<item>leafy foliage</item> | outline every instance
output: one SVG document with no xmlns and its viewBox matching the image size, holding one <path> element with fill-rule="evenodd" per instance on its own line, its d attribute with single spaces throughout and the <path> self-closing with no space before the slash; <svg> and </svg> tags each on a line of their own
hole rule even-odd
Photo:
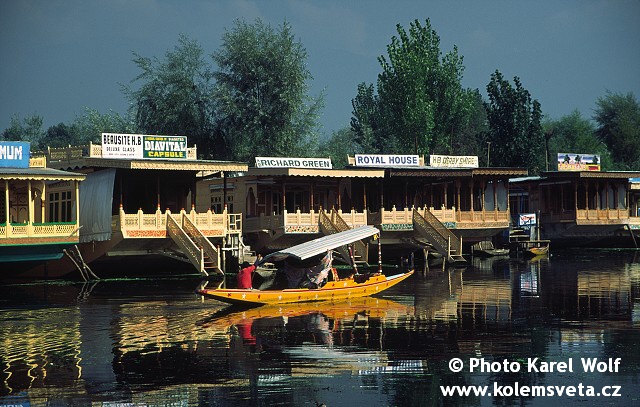
<svg viewBox="0 0 640 407">
<path fill-rule="evenodd" d="M 373 94 L 373 85 L 362 84 L 358 86 L 358 94 L 352 102 L 353 108 L 352 128 L 355 134 L 355 140 L 368 152 L 414 153 L 418 154 L 451 153 L 458 146 L 468 144 L 459 139 L 459 134 L 470 138 L 479 136 L 469 126 L 473 116 L 479 112 L 477 102 L 478 93 L 462 88 L 461 83 L 464 67 L 456 47 L 443 56 L 440 50 L 440 39 L 428 20 L 423 24 L 416 20 L 410 24 L 409 32 L 397 25 L 398 36 L 393 36 L 387 48 L 388 55 L 378 57 L 383 71 L 378 76 L 377 87 L 378 95 Z"/>
<path fill-rule="evenodd" d="M 322 105 L 322 95 L 315 100 L 308 95 L 308 81 L 312 78 L 306 67 L 307 54 L 301 43 L 295 40 L 290 25 L 286 22 L 276 30 L 257 19 L 253 25 L 237 20 L 233 29 L 225 33 L 221 49 L 212 55 L 220 70 L 215 72 L 216 85 L 213 94 L 218 103 L 217 111 L 223 136 L 231 151 L 232 159 L 246 161 L 258 155 L 286 156 L 309 155 L 309 150 L 315 148 L 318 113 Z"/>
<path fill-rule="evenodd" d="M 514 77 L 514 87 L 496 70 L 491 76 L 491 80 L 487 86 L 489 101 L 485 103 L 489 128 L 488 142 L 491 142 L 491 163 L 500 163 L 500 166 L 527 167 L 530 173 L 535 174 L 544 169 L 544 159 L 545 155 L 543 131 L 541 122 L 542 118 L 541 108 L 538 100 L 532 100 L 530 94 L 522 85 L 519 78 Z"/>
<path fill-rule="evenodd" d="M 354 138 L 354 133 L 348 126 L 332 133 L 331 137 L 323 143 L 320 143 L 318 156 L 325 157 L 331 157 L 333 168 L 345 168 L 347 165 L 347 156 L 362 152 L 359 150 L 359 146 L 353 142 Z"/>
<path fill-rule="evenodd" d="M 600 155 L 601 161 L 600 163 L 603 170 L 612 170 L 612 160 L 611 155 L 605 144 L 596 136 L 595 127 L 593 123 L 587 119 L 582 117 L 579 111 L 575 110 L 574 112 L 559 119 L 546 121 L 543 126 L 544 130 L 545 138 L 548 144 L 548 170 L 555 170 L 555 164 L 558 153 L 584 153 Z"/>
<path fill-rule="evenodd" d="M 142 72 L 132 82 L 142 82 L 138 90 L 131 87 L 123 87 L 123 91 L 131 103 L 132 114 L 139 130 L 147 134 L 187 135 L 199 148 L 199 153 L 205 157 L 211 157 L 215 155 L 213 151 L 214 107 L 211 95 L 213 87 L 212 82 L 213 75 L 209 65 L 204 58 L 204 51 L 197 42 L 181 35 L 175 48 L 165 54 L 165 60 L 140 56 L 137 52 L 133 61 Z"/>
<path fill-rule="evenodd" d="M 40 149 L 46 142 L 45 137 L 45 133 L 43 129 L 43 118 L 38 115 L 34 114 L 21 119 L 17 115 L 12 117 L 10 123 L 10 127 L 3 131 L 0 140 L 13 141 L 25 141 L 31 143 L 31 149 Z"/>
<path fill-rule="evenodd" d="M 605 142 L 611 152 L 617 168 L 621 170 L 640 170 L 640 106 L 632 92 L 625 95 L 608 92 L 605 96 L 598 99 L 594 117 L 598 125 L 596 132 L 599 138 Z"/>
</svg>

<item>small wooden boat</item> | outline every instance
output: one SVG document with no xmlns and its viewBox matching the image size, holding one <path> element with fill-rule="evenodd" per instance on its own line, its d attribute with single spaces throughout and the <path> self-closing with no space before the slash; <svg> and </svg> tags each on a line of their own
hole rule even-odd
<svg viewBox="0 0 640 407">
<path fill-rule="evenodd" d="M 338 273 L 329 273 L 328 281 L 318 288 L 290 288 L 279 290 L 264 290 L 229 288 L 222 288 L 222 283 L 216 288 L 208 288 L 202 285 L 196 292 L 201 295 L 231 304 L 257 305 L 320 301 L 335 301 L 368 296 L 380 293 L 406 279 L 413 274 L 413 270 L 390 276 L 383 275 L 380 270 L 373 273 L 359 274 L 354 261 L 352 276 L 345 278 L 336 278 Z M 356 241 L 379 236 L 379 230 L 372 226 L 364 226 L 326 236 L 265 256 L 262 262 L 281 261 L 289 259 L 300 261 L 308 260 L 325 252 L 329 253 L 340 246 L 348 245 Z"/>
<path fill-rule="evenodd" d="M 549 251 L 550 241 L 548 240 L 530 240 L 525 242 L 521 242 L 524 252 L 528 255 L 533 257 L 538 256 L 547 255 Z"/>
<path fill-rule="evenodd" d="M 475 256 L 487 257 L 504 256 L 508 256 L 511 250 L 504 248 L 495 248 L 491 241 L 480 241 L 472 246 L 472 254 Z"/>
</svg>

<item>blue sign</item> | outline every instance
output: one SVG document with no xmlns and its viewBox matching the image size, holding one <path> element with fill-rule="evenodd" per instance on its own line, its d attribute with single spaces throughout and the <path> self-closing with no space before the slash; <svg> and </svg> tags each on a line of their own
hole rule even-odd
<svg viewBox="0 0 640 407">
<path fill-rule="evenodd" d="M 0 168 L 29 168 L 30 150 L 30 142 L 4 141 L 0 141 Z"/>
</svg>

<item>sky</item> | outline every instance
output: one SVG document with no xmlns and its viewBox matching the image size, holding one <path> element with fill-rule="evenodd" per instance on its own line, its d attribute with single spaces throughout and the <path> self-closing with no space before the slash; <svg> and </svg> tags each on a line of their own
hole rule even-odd
<svg viewBox="0 0 640 407">
<path fill-rule="evenodd" d="M 132 61 L 134 52 L 146 57 L 164 58 L 166 52 L 175 49 L 180 34 L 197 41 L 208 56 L 219 49 L 224 31 L 232 29 L 236 18 L 251 23 L 257 19 L 276 27 L 287 21 L 308 55 L 307 65 L 313 79 L 310 83 L 310 96 L 324 95 L 325 105 L 320 120 L 324 136 L 349 125 L 352 112 L 351 100 L 356 96 L 358 83 L 375 83 L 381 68 L 377 57 L 384 55 L 398 24 L 407 29 L 413 20 L 428 20 L 440 38 L 443 55 L 456 45 L 464 63 L 463 87 L 480 90 L 483 95 L 492 73 L 498 70 L 512 82 L 516 75 L 533 98 L 538 100 L 546 117 L 554 120 L 578 110 L 584 118 L 592 118 L 597 99 L 608 92 L 640 95 L 640 0 L 546 0 L 530 1 L 508 0 L 483 1 L 463 0 L 382 1 L 300 0 L 182 0 L 1 0 L 0 5 L 0 132 L 10 126 L 11 117 L 23 118 L 36 114 L 43 118 L 44 129 L 59 123 L 70 123 L 88 107 L 104 114 L 112 111 L 125 115 L 128 104 L 120 86 L 129 85 L 140 72 Z"/>
</svg>

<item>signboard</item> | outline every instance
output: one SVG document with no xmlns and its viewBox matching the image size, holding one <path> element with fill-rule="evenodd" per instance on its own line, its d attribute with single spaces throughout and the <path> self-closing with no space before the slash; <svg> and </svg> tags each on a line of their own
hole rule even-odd
<svg viewBox="0 0 640 407">
<path fill-rule="evenodd" d="M 187 155 L 187 138 L 184 136 L 143 136 L 143 158 L 162 159 L 186 159 Z"/>
<path fill-rule="evenodd" d="M 257 168 L 295 168 L 318 169 L 332 169 L 332 164 L 330 158 L 299 158 L 277 157 L 255 157 L 255 163 Z"/>
<path fill-rule="evenodd" d="M 600 155 L 586 154 L 561 153 L 558 153 L 558 171 L 600 171 Z"/>
<path fill-rule="evenodd" d="M 435 167 L 458 168 L 479 168 L 479 163 L 477 156 L 454 156 L 434 155 L 430 155 L 430 166 Z"/>
<path fill-rule="evenodd" d="M 30 142 L 6 141 L 0 141 L 0 168 L 29 168 L 30 150 Z"/>
<path fill-rule="evenodd" d="M 355 166 L 378 167 L 420 167 L 419 155 L 406 155 L 390 154 L 386 155 L 378 154 L 355 154 Z"/>
<path fill-rule="evenodd" d="M 131 134 L 102 133 L 102 157 L 106 158 L 129 159 L 186 159 L 187 155 L 187 138 L 183 136 L 145 135 Z"/>
<path fill-rule="evenodd" d="M 532 226 L 537 224 L 536 214 L 535 213 L 531 213 L 529 214 L 520 214 L 519 217 L 518 222 L 518 226 Z"/>
</svg>

